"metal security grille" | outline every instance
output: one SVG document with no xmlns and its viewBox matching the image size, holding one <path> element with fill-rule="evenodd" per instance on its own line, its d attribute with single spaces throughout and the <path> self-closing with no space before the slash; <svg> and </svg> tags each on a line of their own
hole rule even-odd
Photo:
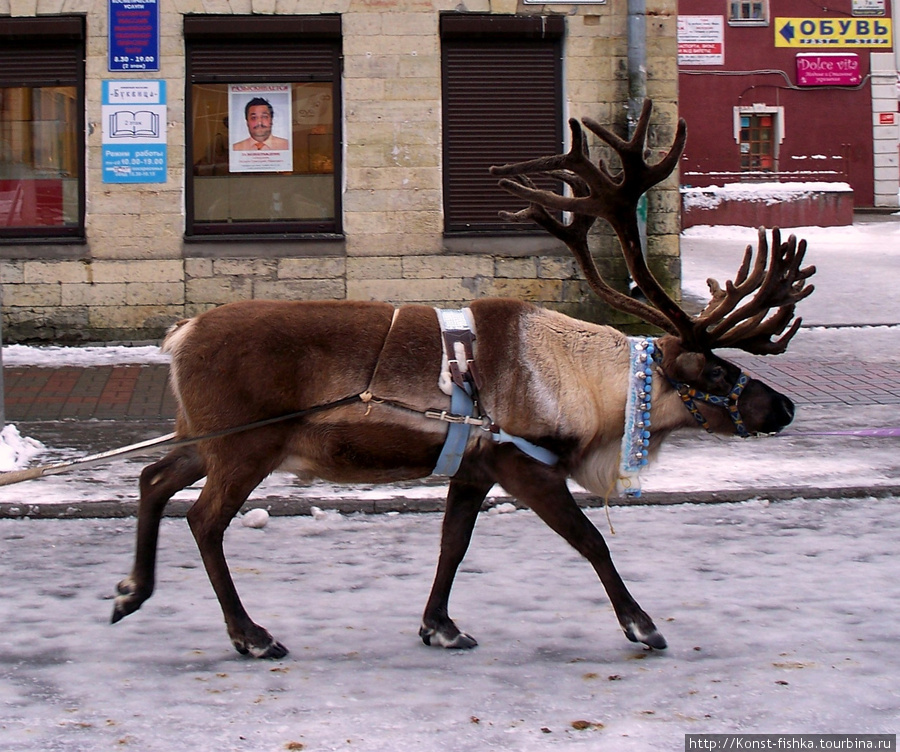
<svg viewBox="0 0 900 752">
<path fill-rule="evenodd" d="M 250 83 L 280 81 L 330 81 L 336 77 L 338 53 L 336 45 L 327 43 L 249 43 L 232 42 L 227 45 L 195 42 L 189 44 L 189 74 L 191 83 L 206 82 L 245 82 Z"/>
<path fill-rule="evenodd" d="M 58 42 L 52 46 L 45 43 L 22 45 L 0 43 L 0 86 L 43 86 L 76 85 L 79 80 L 79 72 L 81 68 L 81 43 L 61 49 Z"/>
<path fill-rule="evenodd" d="M 0 86 L 37 86 L 78 85 L 83 76 L 84 62 L 84 20 L 79 17 L 58 17 L 43 19 L 0 19 Z"/>
<path fill-rule="evenodd" d="M 188 83 L 209 82 L 225 82 L 320 81 L 335 80 L 339 75 L 341 24 L 340 16 L 318 16 L 265 18 L 241 16 L 186 16 L 184 26 L 188 71 Z"/>
<path fill-rule="evenodd" d="M 516 211 L 526 205 L 498 187 L 496 178 L 487 172 L 490 166 L 558 153 L 562 150 L 560 38 L 514 38 L 515 34 L 499 36 L 488 34 L 469 39 L 462 35 L 444 36 L 442 47 L 444 209 L 446 232 L 509 232 L 534 231 L 533 225 L 503 222 L 498 216 L 498 210 Z"/>
</svg>

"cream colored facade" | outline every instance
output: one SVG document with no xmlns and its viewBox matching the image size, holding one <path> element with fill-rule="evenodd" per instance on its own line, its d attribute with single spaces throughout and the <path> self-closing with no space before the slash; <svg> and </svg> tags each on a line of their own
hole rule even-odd
<svg viewBox="0 0 900 752">
<path fill-rule="evenodd" d="M 520 0 L 275 0 L 164 0 L 161 4 L 161 71 L 126 75 L 107 71 L 107 0 L 0 0 L 0 16 L 87 15 L 86 107 L 87 135 L 86 243 L 61 255 L 55 247 L 0 245 L 4 340 L 140 340 L 157 338 L 174 321 L 222 303 L 251 298 L 306 299 L 366 299 L 459 306 L 477 297 L 500 295 L 525 298 L 586 318 L 600 319 L 607 315 L 587 290 L 567 251 L 550 238 L 445 239 L 442 222 L 440 11 L 509 14 L 565 14 L 567 23 L 564 45 L 564 117 L 590 116 L 621 131 L 627 94 L 625 3 L 528 5 Z M 343 56 L 343 243 L 338 253 L 320 254 L 313 243 L 272 241 L 184 243 L 184 112 L 185 70 L 183 19 L 185 14 L 311 14 L 341 13 Z M 101 177 L 101 81 L 112 78 L 165 79 L 168 93 L 168 176 L 165 184 L 103 184 Z M 677 117 L 676 12 L 674 0 L 647 2 L 647 90 L 655 102 L 653 139 L 668 147 Z M 650 195 L 649 232 L 650 264 L 673 288 L 679 274 L 677 180 L 673 177 Z M 610 237 L 599 237 L 596 251 L 614 276 L 623 276 Z"/>
</svg>

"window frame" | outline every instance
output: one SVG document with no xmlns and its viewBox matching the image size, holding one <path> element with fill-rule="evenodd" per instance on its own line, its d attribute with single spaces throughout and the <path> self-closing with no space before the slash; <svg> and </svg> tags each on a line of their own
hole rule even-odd
<svg viewBox="0 0 900 752">
<path fill-rule="evenodd" d="M 440 16 L 442 119 L 443 233 L 445 237 L 485 237 L 501 235 L 525 235 L 542 234 L 533 224 L 499 220 L 494 221 L 464 216 L 465 211 L 456 200 L 465 191 L 454 185 L 454 181 L 464 181 L 466 171 L 475 167 L 452 153 L 466 137 L 466 127 L 459 125 L 460 112 L 466 108 L 457 106 L 461 89 L 450 89 L 457 84 L 450 77 L 456 74 L 448 47 L 456 54 L 464 53 L 466 48 L 500 50 L 505 44 L 510 50 L 523 49 L 531 42 L 544 42 L 543 54 L 552 53 L 552 71 L 547 71 L 553 80 L 552 107 L 553 113 L 552 136 L 531 155 L 518 157 L 509 157 L 499 152 L 488 161 L 493 164 L 564 152 L 564 91 L 562 57 L 566 24 L 564 16 L 517 16 L 447 12 Z M 515 211 L 521 202 L 496 187 L 496 179 L 489 177 L 485 163 L 485 184 L 474 186 L 494 209 Z M 541 183 L 542 188 L 561 190 L 560 182 L 547 180 Z M 470 197 L 472 189 L 466 188 L 465 193 Z"/>
<path fill-rule="evenodd" d="M 6 51 L 13 50 L 35 57 L 41 57 L 40 50 L 66 50 L 74 56 L 70 61 L 75 69 L 75 80 L 68 76 L 60 79 L 59 72 L 42 71 L 42 66 L 28 66 L 29 57 L 24 57 L 22 67 L 27 69 L 20 79 L 8 78 L 0 71 L 0 86 L 8 88 L 35 88 L 70 86 L 75 87 L 75 121 L 73 126 L 77 180 L 77 223 L 69 226 L 0 227 L 0 245 L 39 245 L 82 244 L 86 242 L 86 159 L 85 70 L 86 48 L 85 16 L 77 15 L 43 17 L 0 17 L 0 43 Z"/>
<path fill-rule="evenodd" d="M 768 0 L 724 0 L 727 4 L 727 11 L 726 15 L 729 26 L 768 26 L 770 22 L 770 17 L 769 4 Z M 759 5 L 762 13 L 762 18 L 745 17 L 741 16 L 735 17 L 733 11 L 736 5 L 738 6 L 749 5 L 747 6 Z"/>
<path fill-rule="evenodd" d="M 310 16 L 222 16 L 190 15 L 184 17 L 185 65 L 185 242 L 228 241 L 257 241 L 343 239 L 342 201 L 343 147 L 342 94 L 342 35 L 341 16 L 336 13 Z M 334 158 L 333 183 L 334 218 L 327 220 L 306 220 L 218 222 L 197 222 L 194 217 L 195 207 L 193 123 L 193 104 L 192 87 L 196 84 L 288 83 L 292 84 L 327 80 L 321 77 L 293 77 L 287 80 L 281 73 L 236 75 L 225 70 L 220 74 L 197 74 L 194 53 L 200 50 L 211 51 L 230 45 L 241 45 L 246 48 L 261 47 L 267 44 L 287 44 L 292 42 L 317 44 L 330 47 L 331 67 L 328 80 L 332 85 L 333 151 Z"/>
<path fill-rule="evenodd" d="M 733 112 L 733 134 L 735 142 L 738 146 L 739 172 L 743 174 L 762 173 L 778 173 L 780 147 L 785 135 L 784 106 L 770 106 L 759 104 L 746 107 L 734 107 Z M 749 167 L 745 168 L 741 163 L 743 156 L 740 151 L 742 126 L 741 118 L 746 116 L 753 117 L 761 117 L 768 116 L 772 118 L 771 129 L 771 142 L 772 150 L 771 154 L 772 164 L 771 169 Z"/>
</svg>

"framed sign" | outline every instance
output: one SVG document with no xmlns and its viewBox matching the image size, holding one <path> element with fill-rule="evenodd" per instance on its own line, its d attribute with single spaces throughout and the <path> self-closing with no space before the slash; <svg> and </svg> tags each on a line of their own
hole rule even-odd
<svg viewBox="0 0 900 752">
<path fill-rule="evenodd" d="M 116 81 L 102 81 L 102 178 L 104 183 L 155 183 L 166 182 L 167 176 L 166 109 L 166 89 L 164 80 Z"/>
</svg>

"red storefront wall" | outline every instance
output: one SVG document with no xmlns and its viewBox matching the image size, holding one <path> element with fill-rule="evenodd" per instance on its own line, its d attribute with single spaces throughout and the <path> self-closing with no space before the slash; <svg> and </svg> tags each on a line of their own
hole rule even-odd
<svg viewBox="0 0 900 752">
<path fill-rule="evenodd" d="M 688 124 L 688 138 L 681 166 L 681 184 L 688 186 L 719 185 L 748 178 L 741 175 L 741 152 L 735 137 L 734 108 L 758 105 L 783 108 L 783 138 L 778 145 L 772 180 L 783 182 L 847 182 L 853 188 L 855 206 L 872 206 L 874 199 L 872 107 L 868 48 L 829 47 L 822 52 L 857 53 L 862 83 L 858 86 L 797 86 L 797 54 L 819 52 L 819 48 L 775 47 L 776 17 L 808 17 L 817 11 L 805 0 L 770 0 L 768 26 L 734 26 L 728 24 L 726 3 L 721 0 L 681 0 L 679 13 L 690 15 L 726 15 L 724 23 L 724 65 L 679 65 L 679 109 Z M 850 16 L 850 0 L 840 0 L 828 14 Z M 751 179 L 765 179 L 757 174 Z"/>
</svg>

